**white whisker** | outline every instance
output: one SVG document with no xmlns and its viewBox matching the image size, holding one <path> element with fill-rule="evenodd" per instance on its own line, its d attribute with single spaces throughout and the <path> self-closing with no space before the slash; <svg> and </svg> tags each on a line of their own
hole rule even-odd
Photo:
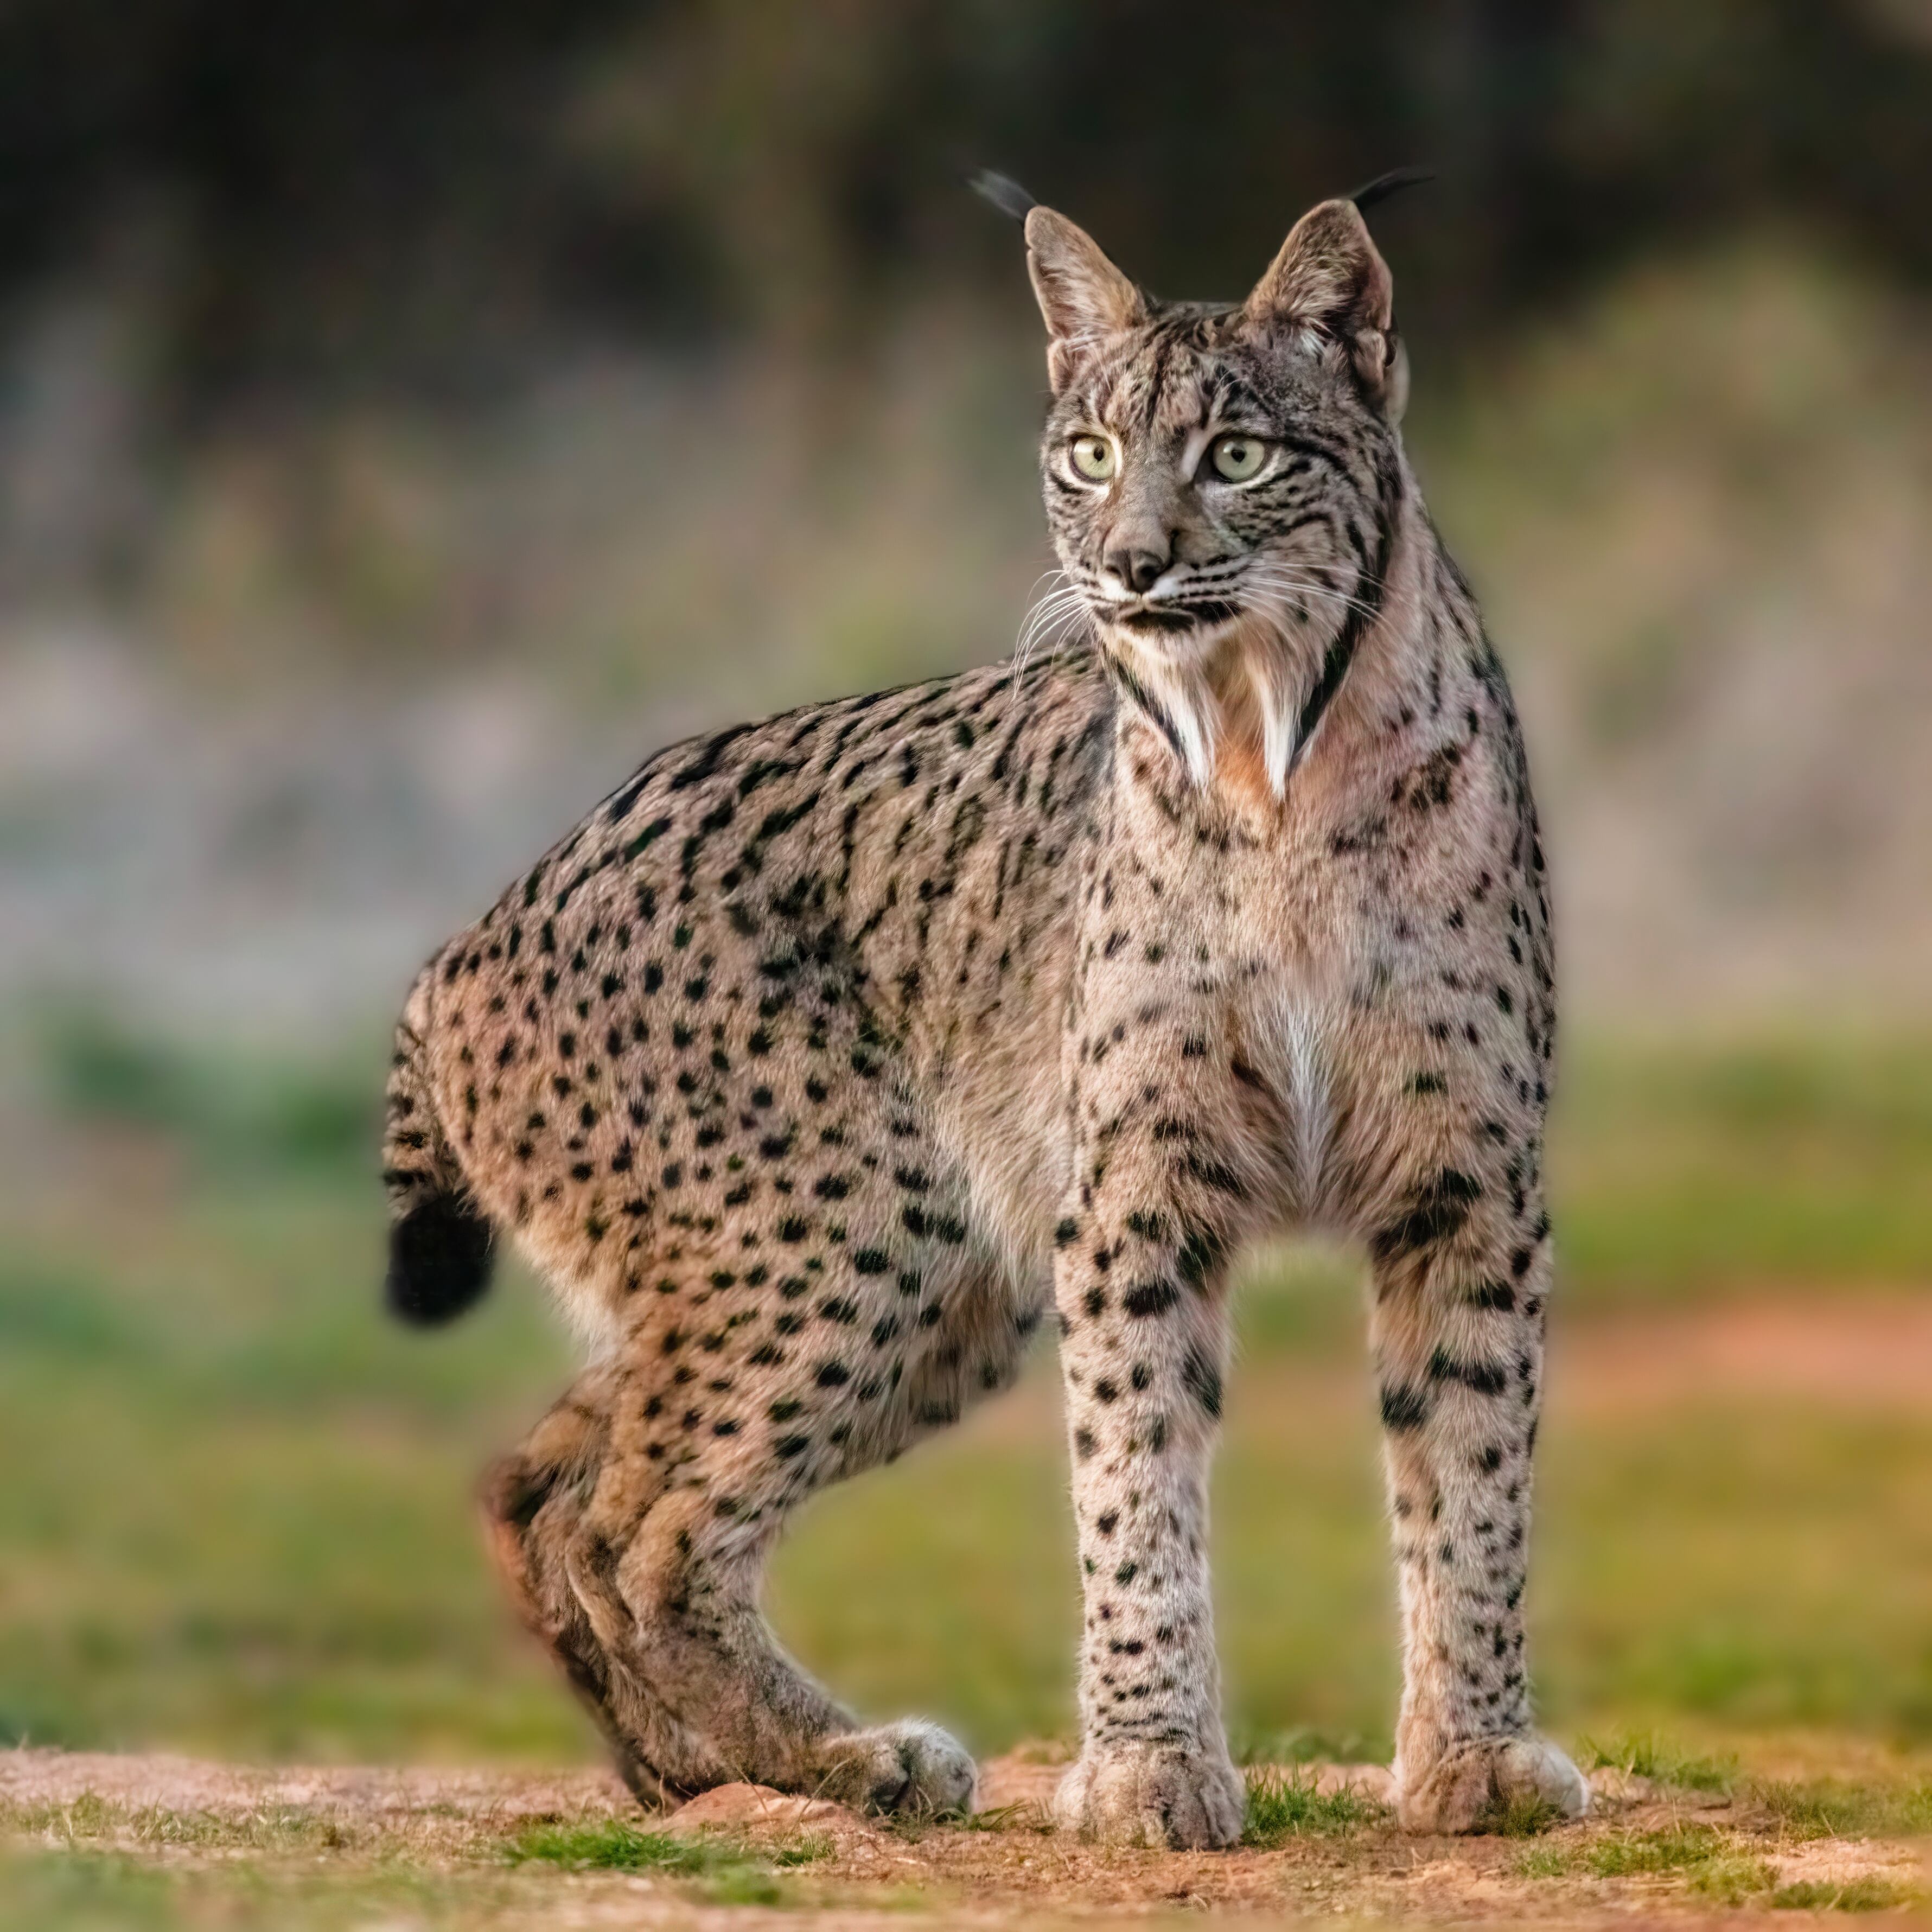
<svg viewBox="0 0 1932 1932">
<path fill-rule="evenodd" d="M 1070 616 L 1086 607 L 1086 593 L 1077 586 L 1061 585 L 1038 599 L 1027 613 L 1016 641 L 1012 659 L 1016 672 L 1024 668 L 1036 646 L 1044 638 L 1057 632 Z M 1042 580 L 1051 577 L 1066 578 L 1068 573 L 1062 570 L 1044 574 Z"/>
<path fill-rule="evenodd" d="M 1378 614 L 1376 607 L 1356 596 L 1287 574 L 1280 566 L 1263 563 L 1252 567 L 1248 576 L 1258 589 L 1309 598 L 1342 605 L 1371 618 Z"/>
</svg>

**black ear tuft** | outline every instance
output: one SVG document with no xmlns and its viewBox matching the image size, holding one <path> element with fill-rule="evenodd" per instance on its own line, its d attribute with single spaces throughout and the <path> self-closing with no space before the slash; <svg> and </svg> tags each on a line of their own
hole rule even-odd
<svg viewBox="0 0 1932 1932">
<path fill-rule="evenodd" d="M 1436 172 L 1430 167 L 1411 166 L 1388 171 L 1342 197 L 1353 202 L 1358 210 L 1364 210 L 1406 188 L 1436 179 Z"/>
<path fill-rule="evenodd" d="M 465 1311 L 480 1298 L 488 1283 L 494 1247 L 491 1227 L 464 1199 L 451 1195 L 437 1195 L 423 1201 L 392 1226 L 386 1294 L 390 1311 L 411 1325 L 431 1326 L 448 1322 Z"/>
<path fill-rule="evenodd" d="M 1014 220 L 1023 221 L 1037 202 L 1025 189 L 1009 177 L 991 170 L 982 170 L 970 178 L 968 185 L 996 209 Z"/>
</svg>

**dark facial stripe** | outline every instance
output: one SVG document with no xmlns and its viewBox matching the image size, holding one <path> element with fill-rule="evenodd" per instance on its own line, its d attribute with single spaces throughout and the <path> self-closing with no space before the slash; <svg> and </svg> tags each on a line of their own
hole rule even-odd
<svg viewBox="0 0 1932 1932">
<path fill-rule="evenodd" d="M 1184 767 L 1187 760 L 1185 747 L 1175 722 L 1122 661 L 1112 652 L 1104 654 L 1108 672 L 1121 692 L 1162 734 Z"/>
<path fill-rule="evenodd" d="M 1358 582 L 1356 596 L 1338 633 L 1325 652 L 1322 672 L 1302 708 L 1288 768 L 1290 776 L 1304 757 L 1312 739 L 1347 672 L 1363 635 L 1379 616 L 1385 594 L 1386 578 L 1399 482 L 1393 464 L 1387 464 L 1380 474 L 1375 553 L 1372 567 Z"/>
</svg>

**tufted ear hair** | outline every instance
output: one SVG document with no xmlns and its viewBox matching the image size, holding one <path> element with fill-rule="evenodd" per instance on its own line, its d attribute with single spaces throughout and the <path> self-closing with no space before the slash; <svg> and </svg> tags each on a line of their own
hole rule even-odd
<svg viewBox="0 0 1932 1932">
<path fill-rule="evenodd" d="M 1066 388 L 1084 352 L 1094 343 L 1144 321 L 1148 308 L 1142 293 L 1079 226 L 1053 210 L 1035 205 L 1024 217 L 1028 270 L 1049 337 L 1048 358 L 1050 381 L 1056 392 Z"/>
<path fill-rule="evenodd" d="M 1337 344 L 1346 350 L 1364 388 L 1391 418 L 1399 416 L 1407 388 L 1406 362 L 1393 327 L 1393 279 L 1353 201 L 1337 199 L 1321 203 L 1299 220 L 1244 304 L 1244 316 L 1251 327 L 1270 333 L 1300 331 Z"/>
</svg>

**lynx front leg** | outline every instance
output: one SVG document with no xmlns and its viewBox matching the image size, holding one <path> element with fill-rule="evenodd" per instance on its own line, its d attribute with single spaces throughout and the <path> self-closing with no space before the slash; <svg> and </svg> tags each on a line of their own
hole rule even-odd
<svg viewBox="0 0 1932 1932">
<path fill-rule="evenodd" d="M 1506 1222 L 1474 1174 L 1447 1166 L 1420 1183 L 1398 1216 L 1372 1240 L 1376 1293 L 1372 1333 L 1401 1591 L 1406 1678 L 1395 1762 L 1402 1822 L 1410 1830 L 1457 1832 L 1479 1829 L 1511 1799 L 1540 1800 L 1570 1816 L 1586 1808 L 1587 1788 L 1564 1754 L 1531 1733 L 1522 1608 L 1543 1354 L 1544 1309 L 1549 1274 L 1547 1222 L 1534 1201 Z"/>
<path fill-rule="evenodd" d="M 1178 1846 L 1222 1846 L 1237 1841 L 1244 1822 L 1245 1786 L 1228 1757 L 1220 1714 L 1207 1543 L 1208 1467 L 1219 1420 L 1226 1339 L 1223 1258 L 1232 1250 L 1248 1188 L 1231 1108 L 1190 1077 L 1207 1059 L 1203 1036 L 1154 1024 L 1130 1059 L 1118 1047 L 1081 1104 L 1084 1144 L 1074 1191 L 1058 1228 L 1055 1282 L 1084 1607 L 1080 1684 L 1084 1744 L 1057 1800 L 1062 1824 L 1104 1839 Z"/>
</svg>

